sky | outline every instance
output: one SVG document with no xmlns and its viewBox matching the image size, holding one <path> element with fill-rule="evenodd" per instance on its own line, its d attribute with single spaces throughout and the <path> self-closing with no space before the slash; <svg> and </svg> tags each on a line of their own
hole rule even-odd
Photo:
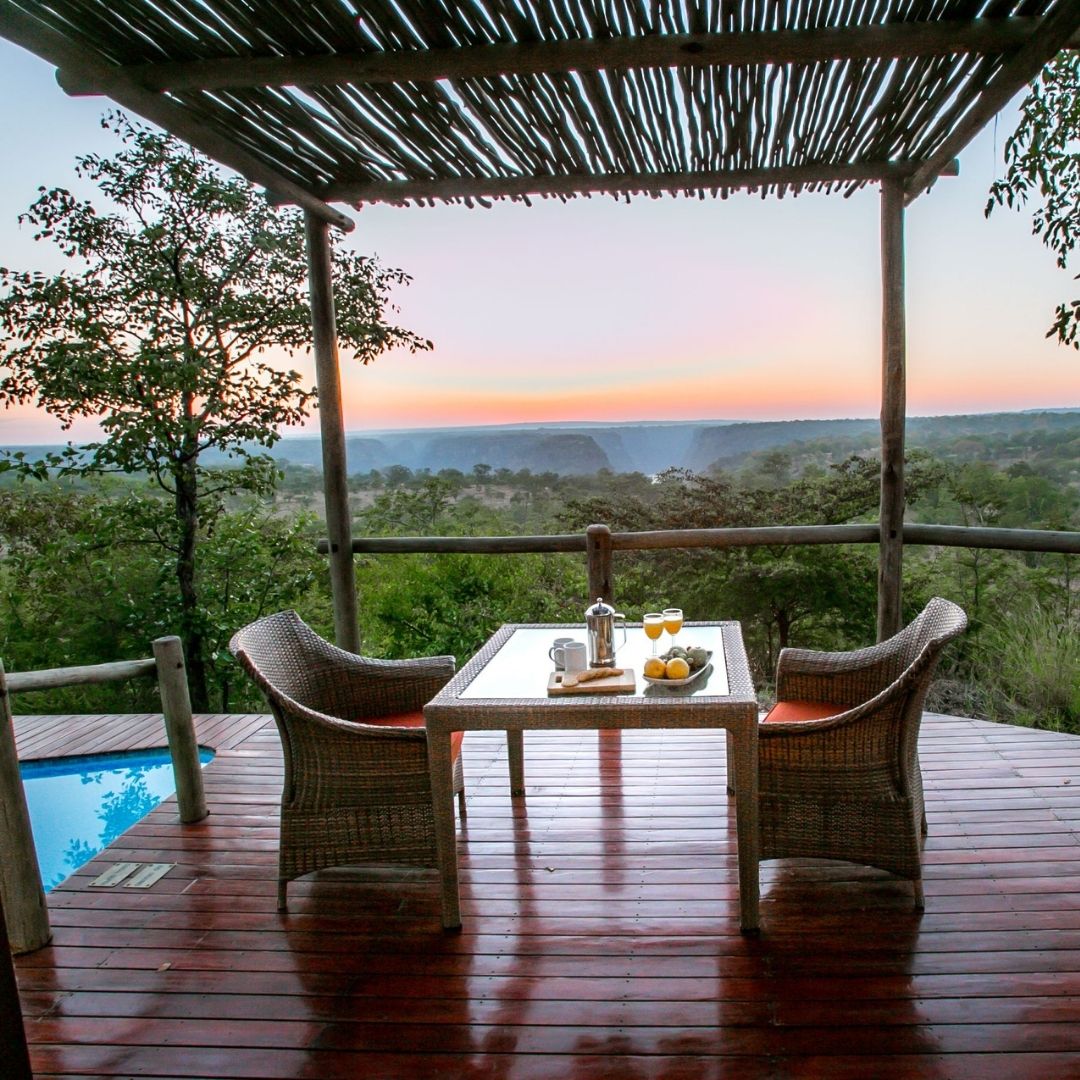
<svg viewBox="0 0 1080 1080">
<path fill-rule="evenodd" d="M 345 424 L 349 431 L 564 421 L 833 418 L 877 415 L 880 405 L 879 195 L 870 187 L 852 196 L 807 194 L 780 200 L 742 193 L 725 200 L 590 198 L 495 204 L 492 209 L 366 207 L 354 214 L 358 227 L 342 242 L 412 275 L 411 284 L 396 291 L 393 318 L 436 344 L 429 354 L 387 353 L 369 367 L 341 358 Z M 984 218 L 988 187 L 1003 172 L 1002 149 L 1016 121 L 1016 101 L 962 153 L 959 178 L 944 178 L 906 214 L 908 414 L 923 415 L 1080 406 L 1080 354 L 1044 338 L 1057 302 L 1074 297 L 1075 285 L 1031 232 L 1029 215 L 1000 210 Z M 41 185 L 77 187 L 72 168 L 76 154 L 115 150 L 116 139 L 99 128 L 105 99 L 66 97 L 45 62 L 0 39 L 0 143 L 5 149 L 0 178 L 0 266 L 56 272 L 59 256 L 16 221 Z M 0 412 L 0 443 L 34 443 L 93 437 L 91 426 L 64 434 L 48 417 L 29 409 Z M 313 382 L 313 364 L 303 356 L 288 361 Z"/>
</svg>

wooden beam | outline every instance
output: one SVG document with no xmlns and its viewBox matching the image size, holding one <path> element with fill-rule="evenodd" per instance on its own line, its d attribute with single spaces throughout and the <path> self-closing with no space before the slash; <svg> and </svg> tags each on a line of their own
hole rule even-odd
<svg viewBox="0 0 1080 1080">
<path fill-rule="evenodd" d="M 9 0 L 0 0 L 0 34 L 72 76 L 94 83 L 117 104 L 166 130 L 220 163 L 236 171 L 250 181 L 266 188 L 276 201 L 295 203 L 337 228 L 348 232 L 355 226 L 352 220 L 235 143 L 232 139 L 194 117 L 189 110 L 164 95 L 141 86 L 117 66 L 82 45 L 68 39 L 14 6 Z"/>
<path fill-rule="evenodd" d="M 341 398 L 340 372 L 332 282 L 332 263 L 327 223 L 307 210 L 305 214 L 310 294 L 321 438 L 325 508 L 329 546 L 331 581 L 336 643 L 342 649 L 359 654 L 360 643 L 348 497 L 346 450 Z"/>
<path fill-rule="evenodd" d="M 879 528 L 872 524 L 844 524 L 840 525 L 794 526 L 761 526 L 757 527 L 680 529 L 612 533 L 612 549 L 618 551 L 684 549 L 702 548 L 722 550 L 768 546 L 788 546 L 879 543 Z"/>
<path fill-rule="evenodd" d="M 992 19 L 927 21 L 853 27 L 736 33 L 660 34 L 597 39 L 442 48 L 371 51 L 302 57 L 232 57 L 209 60 L 132 65 L 123 70 L 135 83 L 155 91 L 183 91 L 294 85 L 299 86 L 417 82 L 626 68 L 802 63 L 887 57 L 910 58 L 972 52 L 992 54 L 1018 48 L 1038 32 L 1043 19 L 1015 17 Z M 62 71 L 60 84 L 73 95 L 108 93 L 108 88 L 78 71 Z"/>
<path fill-rule="evenodd" d="M 111 662 L 101 664 L 10 673 L 7 677 L 7 685 L 10 693 L 50 689 L 80 685 L 101 684 L 116 681 L 124 681 L 142 676 L 153 676 L 158 666 L 153 658 L 140 660 Z"/>
<path fill-rule="evenodd" d="M 611 551 L 646 551 L 701 548 L 723 550 L 769 546 L 880 544 L 880 527 L 876 524 L 843 524 L 835 525 L 682 529 L 611 533 Z M 354 553 L 384 554 L 441 553 L 465 553 L 483 555 L 510 555 L 525 552 L 547 553 L 588 551 L 586 536 L 580 533 L 524 536 L 450 537 L 356 537 L 352 543 Z M 905 544 L 1029 551 L 1047 553 L 1080 554 L 1080 532 L 906 524 L 903 538 Z M 329 551 L 325 541 L 319 541 L 318 550 L 325 555 Z"/>
<path fill-rule="evenodd" d="M 586 531 L 588 598 L 589 605 L 600 598 L 610 604 L 614 604 L 613 589 L 612 535 L 609 527 L 603 524 L 590 524 Z"/>
<path fill-rule="evenodd" d="M 912 544 L 1050 553 L 1080 555 L 1080 532 L 1069 531 L 1030 530 L 919 524 L 907 524 L 904 531 L 904 542 L 908 545 Z"/>
<path fill-rule="evenodd" d="M 351 550 L 355 553 L 402 554 L 413 553 L 459 553 L 503 555 L 524 553 L 583 552 L 587 550 L 586 539 L 582 533 L 522 536 L 390 537 L 362 537 L 353 539 Z M 326 541 L 320 540 L 316 549 L 322 554 L 328 554 L 329 547 Z"/>
<path fill-rule="evenodd" d="M 500 177 L 477 177 L 381 182 L 340 180 L 321 193 L 327 200 L 352 204 L 385 203 L 396 205 L 437 200 L 518 198 L 532 196 L 569 196 L 583 194 L 631 194 L 707 190 L 732 190 L 776 185 L 835 184 L 877 182 L 887 178 L 902 179 L 913 174 L 922 163 L 881 161 L 858 164 L 805 165 L 703 172 L 664 172 L 629 175 L 604 174 Z M 943 173 L 955 175 L 959 169 L 954 161 Z"/>
<path fill-rule="evenodd" d="M 1015 54 L 1006 61 L 938 150 L 907 180 L 905 195 L 908 204 L 931 186 L 942 173 L 943 167 L 956 158 L 972 139 L 1014 95 L 1035 78 L 1044 65 L 1063 49 L 1073 43 L 1080 26 L 1080 0 L 1060 0 L 1053 12 L 1042 20 L 1038 28 Z"/>
<path fill-rule="evenodd" d="M 9 1080 L 33 1080 L 17 984 L 3 909 L 2 897 L 0 897 L 0 1044 L 3 1048 L 5 1075 Z"/>
<path fill-rule="evenodd" d="M 173 634 L 155 639 L 152 645 L 157 670 L 159 691 L 162 704 L 164 725 L 173 769 L 180 823 L 188 824 L 203 820 L 208 814 L 196 729 L 192 714 L 185 660 L 180 638 Z"/>
<path fill-rule="evenodd" d="M 52 935 L 49 917 L 19 764 L 10 700 L 2 663 L 0 663 L 0 857 L 0 890 L 11 951 L 16 955 L 37 950 L 48 943 Z"/>
<path fill-rule="evenodd" d="M 897 633 L 902 625 L 901 593 L 902 589 L 903 524 L 905 505 L 904 467 L 906 402 L 906 359 L 904 281 L 904 190 L 902 181 L 892 179 L 882 182 L 881 196 L 882 336 L 881 464 L 879 526 L 880 531 L 877 634 L 879 642 Z"/>
</svg>

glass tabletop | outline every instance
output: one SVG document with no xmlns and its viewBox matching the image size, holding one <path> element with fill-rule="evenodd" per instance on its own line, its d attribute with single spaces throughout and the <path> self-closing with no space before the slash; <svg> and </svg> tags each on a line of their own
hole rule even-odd
<svg viewBox="0 0 1080 1080">
<path fill-rule="evenodd" d="M 586 642 L 585 625 L 568 624 L 560 627 L 516 629 L 502 647 L 460 694 L 460 698 L 530 698 L 547 697 L 548 679 L 555 667 L 547 652 L 556 637 L 567 637 Z M 646 697 L 669 696 L 675 697 L 728 696 L 729 690 L 721 627 L 716 624 L 707 626 L 684 626 L 675 641 L 683 647 L 700 646 L 712 652 L 710 663 L 702 674 L 682 687 L 647 684 L 643 676 L 644 662 L 651 654 L 652 643 L 647 639 L 640 625 L 628 625 L 626 643 L 618 648 L 616 654 L 617 666 L 635 672 L 635 695 Z M 657 643 L 659 653 L 665 652 L 672 643 L 666 632 Z M 616 631 L 616 643 L 621 639 L 621 632 Z"/>
</svg>

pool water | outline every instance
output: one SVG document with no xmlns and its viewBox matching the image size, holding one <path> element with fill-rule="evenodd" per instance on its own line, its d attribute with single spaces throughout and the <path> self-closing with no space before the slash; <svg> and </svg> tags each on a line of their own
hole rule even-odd
<svg viewBox="0 0 1080 1080">
<path fill-rule="evenodd" d="M 66 758 L 20 764 L 44 890 L 50 891 L 176 791 L 169 751 L 161 750 Z M 200 748 L 200 759 L 204 765 L 214 756 L 212 751 Z"/>
</svg>

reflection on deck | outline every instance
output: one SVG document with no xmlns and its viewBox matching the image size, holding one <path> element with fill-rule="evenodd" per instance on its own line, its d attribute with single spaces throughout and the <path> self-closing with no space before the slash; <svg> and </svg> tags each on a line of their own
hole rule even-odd
<svg viewBox="0 0 1080 1080">
<path fill-rule="evenodd" d="M 200 717 L 200 738 L 220 751 L 204 772 L 211 816 L 195 826 L 180 827 L 173 802 L 164 804 L 48 898 L 56 941 L 17 963 L 35 1071 L 43 1074 L 286 1077 L 656 1077 L 1076 1077 L 1080 1064 L 1080 738 L 929 715 L 921 740 L 930 830 L 926 852 L 926 913 L 912 912 L 909 886 L 877 871 L 836 863 L 783 861 L 763 864 L 762 937 L 746 940 L 738 933 L 734 831 L 725 783 L 722 735 L 709 732 L 527 733 L 528 794 L 509 799 L 505 743 L 496 733 L 470 733 L 464 745 L 469 815 L 459 832 L 464 929 L 443 934 L 432 873 L 335 870 L 292 885 L 290 915 L 275 912 L 276 818 L 282 768 L 276 733 L 268 717 Z M 97 742 L 153 738 L 151 718 L 99 718 L 16 722 L 24 753 Z M 150 890 L 87 890 L 90 878 L 119 860 L 177 862 L 174 870 Z"/>
</svg>

